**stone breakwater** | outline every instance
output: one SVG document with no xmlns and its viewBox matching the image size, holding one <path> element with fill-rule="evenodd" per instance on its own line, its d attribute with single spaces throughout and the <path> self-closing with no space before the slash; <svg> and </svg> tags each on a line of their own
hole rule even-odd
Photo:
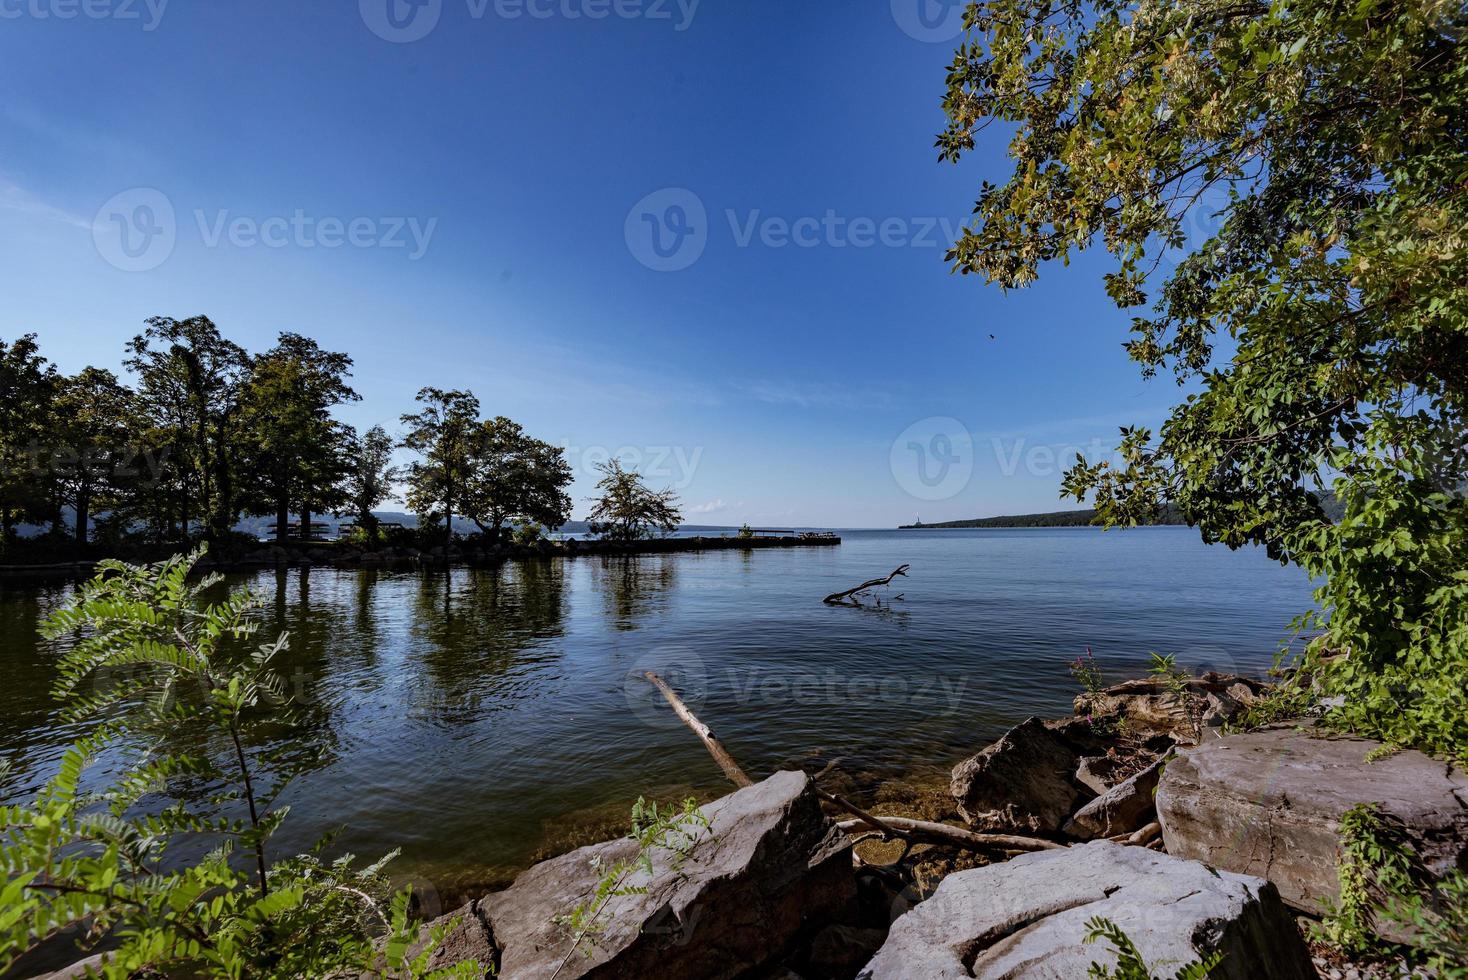
<svg viewBox="0 0 1468 980">
<path fill-rule="evenodd" d="M 277 567 L 302 567 L 373 568 L 455 564 L 487 564 L 514 559 L 592 556 L 630 556 L 648 554 L 692 553 L 721 550 L 748 551 L 783 548 L 830 547 L 842 545 L 840 537 L 830 533 L 781 536 L 759 536 L 750 538 L 701 536 L 660 538 L 626 542 L 595 540 L 542 541 L 530 544 L 505 544 L 486 546 L 466 543 L 425 549 L 390 546 L 371 550 L 339 542 L 281 545 L 262 543 L 254 549 L 233 549 L 227 553 L 210 554 L 200 563 L 199 568 L 220 571 Z M 97 563 L 94 559 L 39 564 L 0 565 L 0 576 L 26 577 L 90 575 Z M 168 555 L 129 557 L 128 561 L 152 561 Z"/>
</svg>

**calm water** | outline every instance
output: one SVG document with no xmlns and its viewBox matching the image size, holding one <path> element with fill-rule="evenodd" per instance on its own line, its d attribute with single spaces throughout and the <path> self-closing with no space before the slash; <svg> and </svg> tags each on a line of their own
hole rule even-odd
<svg viewBox="0 0 1468 980">
<path fill-rule="evenodd" d="M 291 652 L 281 666 L 306 709 L 305 730 L 294 736 L 315 755 L 315 767 L 287 793 L 294 810 L 280 843 L 302 848 L 331 827 L 345 826 L 342 843 L 364 857 L 403 847 L 397 870 L 449 892 L 506 875 L 596 826 L 620 824 L 632 799 L 724 791 L 721 775 L 640 674 L 649 668 L 663 672 L 752 774 L 839 755 L 843 769 L 870 779 L 951 764 L 1029 714 L 1066 715 L 1075 688 L 1064 665 L 1087 645 L 1115 677 L 1139 672 L 1151 651 L 1173 652 L 1189 667 L 1260 672 L 1270 665 L 1292 618 L 1309 606 L 1309 582 L 1256 553 L 1207 548 L 1186 528 L 1148 528 L 1123 533 L 1076 529 L 845 533 L 843 547 L 554 561 L 436 572 L 293 571 L 241 577 L 268 599 L 266 633 L 291 632 Z M 0 754 L 15 767 L 0 797 L 23 797 L 43 779 L 74 732 L 58 727 L 49 693 L 54 655 L 34 639 L 36 620 L 65 598 L 69 585 L 0 585 Z M 913 566 L 890 611 L 825 607 L 820 597 L 904 564 Z"/>
</svg>

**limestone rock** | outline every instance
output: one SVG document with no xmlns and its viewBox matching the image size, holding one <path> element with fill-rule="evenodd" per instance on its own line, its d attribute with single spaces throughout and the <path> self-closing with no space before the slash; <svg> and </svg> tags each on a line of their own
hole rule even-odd
<svg viewBox="0 0 1468 980">
<path fill-rule="evenodd" d="M 1033 717 L 1007 732 L 1000 740 L 954 768 L 949 788 L 965 820 L 982 831 L 1012 831 L 1026 833 L 1057 833 L 1081 799 L 1089 793 L 1072 778 L 1080 755 L 1072 741 Z"/>
<path fill-rule="evenodd" d="M 601 926 L 579 950 L 559 919 L 587 900 L 607 867 L 637 858 L 637 843 L 628 839 L 593 845 L 533 866 L 504 891 L 487 896 L 454 913 L 460 921 L 433 959 L 435 968 L 472 958 L 497 966 L 497 975 L 524 980 L 588 977 L 601 979 L 655 976 L 730 978 L 774 963 L 802 936 L 841 918 L 855 902 L 855 886 L 849 841 L 822 812 L 811 781 L 801 772 L 782 772 L 701 808 L 711 825 L 681 866 L 668 851 L 653 852 L 653 874 L 634 870 L 624 884 L 647 892 L 612 898 L 598 921 Z"/>
<path fill-rule="evenodd" d="M 1076 812 L 1063 828 L 1064 834 L 1081 839 L 1105 838 L 1135 831 L 1147 823 L 1154 808 L 1154 793 L 1158 784 L 1162 765 L 1159 761 L 1108 790 Z"/>
<path fill-rule="evenodd" d="M 956 980 L 973 977 L 1012 980 L 1065 980 L 1086 976 L 1091 962 L 1115 965 L 1115 956 L 1104 942 L 1085 945 L 1086 921 L 1097 916 L 1112 920 L 1133 940 L 1151 967 L 1167 975 L 1213 951 L 1225 954 L 1213 976 L 1219 980 L 1313 980 L 1315 972 L 1296 927 L 1272 885 L 1257 878 L 1213 871 L 1205 866 L 1144 849 L 1096 841 L 1063 850 L 1029 853 L 1004 863 L 954 874 L 945 879 L 933 897 L 895 921 L 887 942 L 859 975 L 859 980 Z"/>
<path fill-rule="evenodd" d="M 1351 737 L 1317 737 L 1292 729 L 1278 728 L 1217 739 L 1184 751 L 1166 766 L 1157 795 L 1157 805 L 1168 852 L 1233 871 L 1262 876 L 1275 883 L 1286 903 L 1316 915 L 1338 897 L 1339 818 L 1359 803 L 1371 803 L 1404 824 L 1413 844 L 1432 872 L 1441 875 L 1453 867 L 1468 866 L 1468 774 L 1416 752 L 1403 752 L 1368 764 L 1364 759 L 1380 743 Z"/>
</svg>

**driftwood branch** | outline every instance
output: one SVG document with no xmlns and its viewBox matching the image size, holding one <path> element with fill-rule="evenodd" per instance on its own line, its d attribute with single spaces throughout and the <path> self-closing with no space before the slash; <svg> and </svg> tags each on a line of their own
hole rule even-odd
<svg viewBox="0 0 1468 980">
<path fill-rule="evenodd" d="M 741 788 L 750 786 L 754 783 L 728 752 L 715 734 L 692 713 L 673 689 L 653 671 L 645 672 L 645 677 L 658 688 L 678 716 L 703 742 L 708 751 L 729 779 Z"/>
<path fill-rule="evenodd" d="M 928 842 L 984 851 L 1003 850 L 1030 851 L 1059 848 L 1063 846 L 1049 841 L 1008 835 L 980 834 L 943 824 L 895 817 L 880 817 L 870 814 L 841 797 L 815 786 L 816 793 L 824 800 L 854 815 L 857 819 L 840 822 L 839 828 L 853 836 L 868 830 L 911 843 Z M 754 785 L 750 778 L 732 757 L 709 727 L 698 719 L 669 685 L 653 671 L 643 675 L 658 688 L 680 719 L 697 735 L 730 781 L 741 788 Z"/>
<path fill-rule="evenodd" d="M 840 604 L 861 594 L 873 588 L 890 585 L 896 577 L 905 577 L 911 565 L 903 564 L 886 577 L 869 580 L 854 588 L 827 596 L 822 602 L 829 604 Z"/>
<path fill-rule="evenodd" d="M 911 841 L 963 847 L 967 849 L 989 851 L 1000 850 L 1031 851 L 1063 849 L 1065 845 L 1050 841 L 1020 836 L 978 833 L 940 823 L 896 817 L 883 817 L 882 822 Z M 881 829 L 862 819 L 841 821 L 838 827 L 849 834 L 858 833 L 865 829 Z"/>
</svg>

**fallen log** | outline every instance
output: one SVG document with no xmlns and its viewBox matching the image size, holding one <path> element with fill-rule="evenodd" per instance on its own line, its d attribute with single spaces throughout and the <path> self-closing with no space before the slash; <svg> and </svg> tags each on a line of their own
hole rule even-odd
<svg viewBox="0 0 1468 980">
<path fill-rule="evenodd" d="M 869 580 L 854 588 L 829 595 L 822 601 L 827 604 L 839 604 L 848 599 L 852 598 L 873 588 L 890 585 L 896 577 L 905 577 L 911 565 L 903 564 L 886 577 Z"/>
<path fill-rule="evenodd" d="M 728 752 L 714 733 L 691 712 L 673 689 L 654 672 L 648 671 L 644 676 L 656 686 L 681 720 L 700 737 L 709 753 L 719 765 L 726 776 L 740 788 L 752 786 L 753 782 Z"/>
<path fill-rule="evenodd" d="M 917 843 L 945 844 L 974 850 L 991 851 L 997 850 L 1034 851 L 1065 848 L 1063 844 L 1045 840 L 1020 836 L 978 833 L 945 824 L 897 817 L 883 817 L 881 822 L 905 838 Z M 879 829 L 865 820 L 859 818 L 840 822 L 838 827 L 849 834 L 860 833 L 863 828 Z"/>
<path fill-rule="evenodd" d="M 854 815 L 856 819 L 841 822 L 838 827 L 852 836 L 867 830 L 912 843 L 926 842 L 986 851 L 1001 850 L 1031 851 L 1060 848 L 1064 846 L 1053 842 L 1018 836 L 976 833 L 944 824 L 894 817 L 880 817 L 870 814 L 848 801 L 817 786 L 815 791 L 824 800 Z M 754 785 L 750 778 L 727 751 L 709 727 L 699 720 L 670 686 L 655 673 L 648 671 L 644 676 L 658 688 L 680 719 L 698 736 L 730 781 L 741 788 Z"/>
</svg>

